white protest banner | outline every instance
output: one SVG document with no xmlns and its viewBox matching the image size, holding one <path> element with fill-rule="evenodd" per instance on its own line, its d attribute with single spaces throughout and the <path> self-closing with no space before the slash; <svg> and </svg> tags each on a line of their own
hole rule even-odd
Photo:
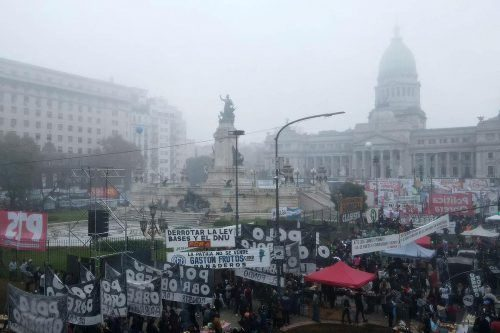
<svg viewBox="0 0 500 333">
<path fill-rule="evenodd" d="M 424 236 L 431 234 L 437 231 L 445 228 L 449 228 L 449 215 L 444 215 L 424 225 L 406 232 L 400 234 L 400 240 L 401 246 L 403 246 L 413 242 Z"/>
<path fill-rule="evenodd" d="M 356 239 L 352 239 L 352 256 L 357 255 L 365 253 L 375 252 L 393 248 L 398 248 L 400 245 L 399 234 L 393 234 L 391 235 L 381 236 L 375 237 Z"/>
<path fill-rule="evenodd" d="M 246 279 L 270 285 L 277 286 L 277 275 L 270 274 L 253 269 L 242 268 L 240 269 L 235 269 L 235 275 Z M 281 278 L 281 286 L 284 287 L 284 278 Z"/>
<path fill-rule="evenodd" d="M 67 296 L 45 296 L 37 295 L 25 292 L 9 284 L 8 287 L 8 307 L 9 329 L 15 332 L 24 333 L 28 332 L 33 333 L 59 333 L 66 332 L 67 302 Z"/>
<path fill-rule="evenodd" d="M 167 229 L 165 234 L 166 236 L 166 248 L 175 248 L 184 247 L 193 248 L 200 247 L 204 248 L 217 247 L 235 247 L 235 240 L 236 230 L 234 226 L 229 227 L 204 229 Z"/>
<path fill-rule="evenodd" d="M 69 287 L 67 298 L 68 314 L 67 322 L 83 326 L 88 326 L 95 325 L 102 322 L 100 303 L 100 296 L 99 289 L 100 283 L 96 280 L 92 280 L 92 281 L 75 285 Z"/>
<path fill-rule="evenodd" d="M 217 251 L 184 252 L 179 252 L 167 253 L 167 260 L 172 263 L 187 266 L 203 268 L 221 269 L 228 268 L 262 267 L 270 267 L 270 253 L 268 248 L 256 248 L 254 249 L 241 249 Z"/>
<path fill-rule="evenodd" d="M 105 278 L 101 280 L 101 297 L 100 302 L 102 315 L 114 318 L 121 317 L 127 317 L 127 298 L 124 287 L 123 280 L 119 275 L 110 279 Z"/>
<path fill-rule="evenodd" d="M 152 280 L 143 282 L 137 281 L 127 281 L 127 295 L 128 311 L 133 313 L 150 317 L 160 317 L 162 310 L 162 304 L 160 292 L 161 282 L 159 278 L 156 278 Z"/>
</svg>

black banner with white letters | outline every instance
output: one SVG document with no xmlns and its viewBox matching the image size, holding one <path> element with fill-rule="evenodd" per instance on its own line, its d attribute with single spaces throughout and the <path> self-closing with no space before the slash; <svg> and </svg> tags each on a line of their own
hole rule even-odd
<svg viewBox="0 0 500 333">
<path fill-rule="evenodd" d="M 45 289 L 46 287 L 45 294 L 47 296 L 59 296 L 66 295 L 68 291 L 67 288 L 59 278 L 50 268 L 46 268 L 45 271 Z"/>
<path fill-rule="evenodd" d="M 67 302 L 67 296 L 45 296 L 37 295 L 25 292 L 9 284 L 8 287 L 8 301 L 9 323 L 9 329 L 15 332 L 24 333 L 61 333 L 66 332 Z"/>
<path fill-rule="evenodd" d="M 162 312 L 161 287 L 161 278 L 157 278 L 147 281 L 135 281 L 127 280 L 127 295 L 128 311 L 133 313 L 150 317 L 160 317 Z"/>
<path fill-rule="evenodd" d="M 83 283 L 89 282 L 96 279 L 92 272 L 83 265 L 84 264 L 79 263 L 80 267 L 80 282 Z"/>
<path fill-rule="evenodd" d="M 106 279 L 108 278 L 101 279 L 100 293 L 101 295 L 100 300 L 101 312 L 103 316 L 115 318 L 120 317 L 127 317 L 127 298 L 124 281 L 122 277 L 118 276 L 111 279 Z"/>
<path fill-rule="evenodd" d="M 93 280 L 92 281 L 71 286 L 69 288 L 67 300 L 68 310 L 68 317 L 67 321 L 76 325 L 87 326 L 95 325 L 101 322 L 102 320 L 100 305 L 99 281 Z"/>
</svg>

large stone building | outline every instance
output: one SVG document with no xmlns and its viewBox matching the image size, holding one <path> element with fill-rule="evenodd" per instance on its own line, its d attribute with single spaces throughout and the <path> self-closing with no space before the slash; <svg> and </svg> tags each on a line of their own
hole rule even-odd
<svg viewBox="0 0 500 333">
<path fill-rule="evenodd" d="M 58 152 L 73 155 L 84 155 L 93 153 L 100 145 L 101 140 L 114 135 L 120 135 L 127 141 L 136 143 L 141 149 L 146 159 L 146 167 L 143 172 L 148 182 L 167 178 L 171 179 L 180 173 L 184 163 L 181 144 L 186 142 L 186 127 L 181 113 L 162 99 L 148 98 L 145 90 L 88 78 L 40 67 L 0 58 L 0 135 L 11 131 L 21 136 L 30 136 L 42 148 L 48 143 L 52 143 Z"/>
<path fill-rule="evenodd" d="M 391 43 L 380 60 L 379 73 L 375 90 L 375 107 L 369 114 L 368 123 L 357 124 L 354 129 L 342 132 L 326 131 L 311 135 L 298 133 L 292 129 L 288 130 L 280 136 L 279 152 L 285 159 L 285 163 L 290 165 L 307 178 L 316 170 L 324 169 L 331 180 L 359 179 L 420 176 L 446 178 L 500 178 L 500 114 L 490 119 L 479 119 L 478 125 L 467 127 L 426 129 L 426 115 L 420 104 L 420 84 L 417 73 L 415 58 L 396 31 Z M 274 142 L 272 137 L 267 137 L 267 169 L 273 169 Z"/>
</svg>

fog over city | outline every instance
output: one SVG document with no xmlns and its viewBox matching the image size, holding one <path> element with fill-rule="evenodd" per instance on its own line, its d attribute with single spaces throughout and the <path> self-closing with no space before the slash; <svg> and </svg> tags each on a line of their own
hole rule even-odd
<svg viewBox="0 0 500 333">
<path fill-rule="evenodd" d="M 0 57 L 103 80 L 113 79 L 115 83 L 147 89 L 152 96 L 163 96 L 183 112 L 187 125 L 187 137 L 196 140 L 210 139 L 217 125 L 217 115 L 224 107 L 218 96 L 230 94 L 236 107 L 235 126 L 248 132 L 262 131 L 242 138 L 243 142 L 262 142 L 267 129 L 282 125 L 285 121 L 316 113 L 346 111 L 347 115 L 324 121 L 312 121 L 300 126 L 306 132 L 331 129 L 345 130 L 367 121 L 368 113 L 374 106 L 374 93 L 380 60 L 394 33 L 394 27 L 399 25 L 401 38 L 415 56 L 419 81 L 421 85 L 421 106 L 427 114 L 427 128 L 470 126 L 477 124 L 477 116 L 494 117 L 500 108 L 500 26 L 498 1 L 262 1 L 11 1 L 3 0 L 0 6 Z"/>
</svg>

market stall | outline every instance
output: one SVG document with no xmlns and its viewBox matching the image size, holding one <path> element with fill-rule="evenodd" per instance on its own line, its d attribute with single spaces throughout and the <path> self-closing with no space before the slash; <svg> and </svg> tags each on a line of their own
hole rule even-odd
<svg viewBox="0 0 500 333">
<path fill-rule="evenodd" d="M 424 259 L 429 260 L 435 256 L 436 252 L 437 251 L 428 249 L 416 244 L 416 242 L 412 242 L 402 247 L 391 249 L 385 250 L 381 252 L 381 255 L 391 257 L 411 259 Z"/>
<path fill-rule="evenodd" d="M 329 285 L 336 287 L 355 289 L 361 288 L 368 283 L 376 279 L 376 275 L 371 273 L 364 272 L 353 268 L 341 261 L 340 261 L 333 265 L 312 273 L 304 277 L 304 281 L 313 282 Z"/>
<path fill-rule="evenodd" d="M 480 225 L 472 230 L 468 230 L 461 233 L 462 236 L 471 236 L 480 237 L 491 238 L 495 238 L 499 236 L 499 233 L 489 230 L 485 229 Z"/>
</svg>

